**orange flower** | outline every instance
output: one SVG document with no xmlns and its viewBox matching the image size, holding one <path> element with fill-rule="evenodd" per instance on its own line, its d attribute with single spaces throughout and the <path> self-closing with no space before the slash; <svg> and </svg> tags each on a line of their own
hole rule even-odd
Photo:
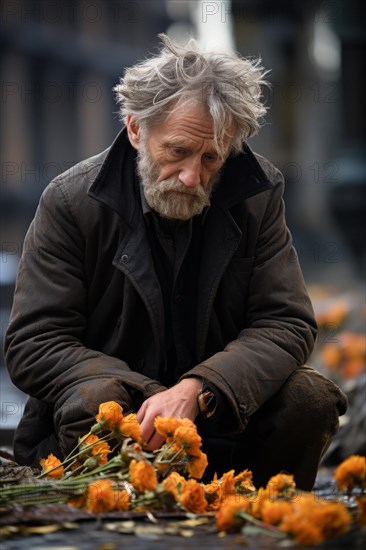
<svg viewBox="0 0 366 550">
<path fill-rule="evenodd" d="M 250 493 L 255 491 L 255 487 L 252 481 L 252 473 L 249 469 L 245 469 L 234 477 L 234 484 L 236 493 Z"/>
<path fill-rule="evenodd" d="M 199 450 L 199 456 L 191 456 L 191 461 L 187 467 L 187 471 L 190 477 L 198 479 L 201 479 L 206 469 L 208 464 L 207 455 Z"/>
<path fill-rule="evenodd" d="M 69 501 L 69 504 L 80 507 L 83 506 L 88 510 L 95 513 L 109 512 L 115 510 L 121 511 L 128 510 L 130 506 L 130 494 L 125 490 L 118 490 L 117 486 L 109 479 L 103 479 L 90 483 L 87 490 L 86 497 L 82 497 L 73 501 Z"/>
<path fill-rule="evenodd" d="M 356 359 L 345 360 L 342 366 L 342 374 L 343 378 L 355 378 L 359 376 L 365 369 L 365 362 L 363 359 L 359 358 L 360 359 L 354 358 Z"/>
<path fill-rule="evenodd" d="M 197 514 L 206 512 L 208 509 L 208 505 L 207 501 L 205 497 L 205 493 L 204 486 L 200 483 L 193 479 L 189 479 L 186 483 L 182 489 L 182 493 L 180 501 L 182 506 L 188 511 L 192 512 Z"/>
<path fill-rule="evenodd" d="M 314 515 L 314 521 L 321 526 L 322 533 L 325 539 L 340 535 L 347 532 L 352 519 L 345 505 L 339 502 L 333 502 L 321 501 L 316 508 L 316 512 Z"/>
<path fill-rule="evenodd" d="M 108 479 L 100 480 L 96 481 L 89 484 L 87 492 L 87 496 L 86 509 L 94 513 L 107 512 L 114 510 L 115 496 L 114 492 L 112 488 L 112 481 Z"/>
<path fill-rule="evenodd" d="M 264 506 L 266 502 L 266 501 L 270 500 L 270 494 L 268 489 L 266 489 L 260 488 L 254 498 L 251 510 L 254 517 L 261 519 Z"/>
<path fill-rule="evenodd" d="M 359 333 L 355 333 L 346 331 L 341 333 L 339 337 L 340 343 L 343 350 L 344 354 L 347 359 L 359 359 L 364 361 L 366 353 L 366 338 L 365 334 Z"/>
<path fill-rule="evenodd" d="M 242 496 L 236 495 L 229 495 L 223 502 L 220 507 L 216 520 L 216 524 L 219 531 L 228 531 L 240 528 L 246 521 L 240 514 L 240 512 L 248 513 L 251 502 Z"/>
<path fill-rule="evenodd" d="M 177 472 L 173 471 L 173 472 L 163 480 L 163 486 L 166 491 L 173 495 L 174 498 L 178 503 L 180 495 L 186 484 L 187 480 Z"/>
<path fill-rule="evenodd" d="M 155 470 L 152 464 L 143 460 L 137 461 L 134 458 L 130 463 L 129 467 L 130 477 L 130 482 L 138 493 L 143 493 L 147 491 L 151 491 L 155 489 L 157 485 L 157 479 Z"/>
<path fill-rule="evenodd" d="M 142 437 L 141 428 L 136 416 L 136 414 L 132 413 L 125 416 L 119 426 L 119 430 L 124 437 L 130 437 L 136 441 L 140 441 Z"/>
<path fill-rule="evenodd" d="M 297 501 L 291 503 L 291 509 L 283 518 L 279 526 L 280 530 L 291 534 L 300 545 L 317 544 L 328 538 L 345 533 L 348 529 L 349 525 L 351 521 L 351 517 L 343 503 L 323 501 L 317 501 L 312 493 L 303 493 Z"/>
<path fill-rule="evenodd" d="M 326 367 L 330 370 L 334 370 L 338 367 L 341 362 L 342 357 L 341 356 L 341 352 L 339 348 L 333 344 L 328 343 L 321 348 L 320 353 L 322 359 Z"/>
<path fill-rule="evenodd" d="M 121 511 L 125 511 L 129 509 L 130 507 L 131 498 L 129 493 L 125 490 L 119 490 L 114 492 L 114 510 Z"/>
<path fill-rule="evenodd" d="M 269 492 L 272 498 L 273 497 L 281 496 L 289 498 L 295 495 L 296 491 L 296 486 L 293 475 L 283 474 L 285 473 L 281 473 L 271 477 L 268 482 L 266 488 Z"/>
<path fill-rule="evenodd" d="M 180 420 L 176 418 L 167 417 L 163 417 L 157 416 L 154 422 L 154 426 L 156 431 L 165 438 L 168 443 L 172 440 L 175 431 L 180 424 Z"/>
<path fill-rule="evenodd" d="M 316 318 L 319 325 L 322 326 L 332 324 L 339 326 L 345 318 L 349 312 L 350 306 L 346 300 L 342 299 L 338 299 L 329 301 L 324 304 L 321 311 L 318 310 L 316 313 Z"/>
<path fill-rule="evenodd" d="M 235 487 L 234 476 L 235 470 L 233 469 L 224 473 L 222 476 L 219 481 L 221 483 L 222 487 L 223 496 L 225 497 L 227 495 L 236 493 L 235 492 Z"/>
<path fill-rule="evenodd" d="M 280 524 L 279 529 L 288 533 L 292 535 L 295 539 L 298 544 L 303 545 L 316 545 L 320 543 L 324 540 L 320 527 L 313 522 L 308 520 L 310 518 L 302 518 L 292 514 L 287 516 L 284 522 Z"/>
<path fill-rule="evenodd" d="M 190 455 L 195 456 L 199 456 L 200 452 L 200 448 L 202 444 L 202 440 L 198 433 L 195 425 L 191 426 L 178 426 L 174 432 L 174 439 L 177 450 L 182 448 Z"/>
<path fill-rule="evenodd" d="M 252 482 L 252 472 L 246 469 L 241 472 L 235 476 L 235 471 L 231 470 L 223 474 L 222 478 L 219 480 L 222 484 L 222 488 L 223 496 L 236 493 L 239 494 L 251 492 L 255 491 L 255 488 Z"/>
<path fill-rule="evenodd" d="M 291 509 L 291 503 L 287 501 L 276 500 L 274 501 L 266 500 L 263 504 L 261 511 L 261 516 L 263 521 L 272 525 L 278 525 L 282 521 L 283 517 L 290 513 Z"/>
<path fill-rule="evenodd" d="M 222 497 L 222 490 L 221 485 L 215 477 L 212 482 L 204 486 L 206 499 L 209 505 L 209 511 L 217 511 L 221 505 Z"/>
<path fill-rule="evenodd" d="M 291 511 L 285 515 L 279 526 L 279 529 L 293 536 L 299 544 L 310 545 L 318 544 L 324 540 L 320 525 L 315 520 L 314 514 L 316 503 L 314 495 L 310 493 L 303 493 L 298 501 L 291 503 Z"/>
<path fill-rule="evenodd" d="M 167 443 L 171 442 L 173 438 L 176 429 L 181 426 L 195 427 L 194 423 L 190 420 L 186 418 L 182 419 L 175 418 L 171 417 L 164 417 L 156 416 L 154 423 L 155 430 L 166 439 Z"/>
<path fill-rule="evenodd" d="M 339 489 L 351 491 L 355 487 L 359 487 L 362 489 L 366 489 L 366 457 L 358 455 L 351 455 L 340 464 L 336 469 L 334 473 L 334 478 Z"/>
<path fill-rule="evenodd" d="M 66 503 L 69 505 L 75 507 L 81 508 L 85 506 L 86 502 L 86 495 L 84 494 L 78 497 L 74 498 L 73 498 Z"/>
<path fill-rule="evenodd" d="M 52 453 L 48 455 L 47 459 L 41 459 L 40 464 L 42 467 L 42 474 L 46 474 L 46 477 L 57 479 L 61 478 L 64 472 L 64 468 L 61 464 L 61 461 L 55 456 Z"/>
<path fill-rule="evenodd" d="M 108 401 L 110 402 L 105 402 L 99 405 L 99 411 L 96 417 L 96 421 L 101 425 L 103 429 L 112 429 L 119 426 L 123 419 L 123 410 L 121 406 L 117 403 L 113 401 Z"/>
<path fill-rule="evenodd" d="M 81 439 L 80 448 L 87 447 L 85 446 L 94 445 L 90 449 L 86 450 L 86 453 L 90 451 L 91 455 L 96 457 L 99 465 L 106 464 L 108 460 L 107 455 L 111 452 L 110 447 L 108 443 L 99 439 L 97 435 L 92 434 L 88 436 L 85 436 Z"/>
<path fill-rule="evenodd" d="M 158 461 L 160 460 L 156 460 L 154 463 L 155 466 L 159 472 L 160 473 L 162 474 L 172 467 L 171 466 L 169 463 L 163 463 Z"/>
</svg>

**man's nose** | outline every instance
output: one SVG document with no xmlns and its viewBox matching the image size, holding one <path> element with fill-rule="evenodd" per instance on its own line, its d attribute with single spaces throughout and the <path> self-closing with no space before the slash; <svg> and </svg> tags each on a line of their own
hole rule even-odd
<svg viewBox="0 0 366 550">
<path fill-rule="evenodd" d="M 179 179 L 185 186 L 190 187 L 194 187 L 198 186 L 201 182 L 201 168 L 200 163 L 192 160 L 184 164 L 180 171 L 179 175 Z"/>
</svg>

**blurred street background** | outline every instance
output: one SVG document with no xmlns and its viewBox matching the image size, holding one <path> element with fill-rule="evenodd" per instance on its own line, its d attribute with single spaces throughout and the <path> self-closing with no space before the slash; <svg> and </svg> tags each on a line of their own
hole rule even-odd
<svg viewBox="0 0 366 550">
<path fill-rule="evenodd" d="M 328 462 L 337 461 L 352 453 L 365 453 L 365 409 L 366 397 L 365 374 L 365 211 L 366 185 L 364 72 L 365 46 L 365 3 L 360 0 L 299 1 L 287 0 L 228 0 L 224 1 L 176 0 L 59 0 L 41 1 L 3 0 L 0 5 L 1 140 L 2 150 L 1 179 L 1 246 L 0 269 L 1 301 L 1 343 L 4 337 L 11 308 L 17 267 L 24 237 L 43 189 L 54 177 L 79 161 L 108 147 L 120 130 L 113 88 L 126 67 L 157 51 L 158 33 L 163 32 L 184 44 L 190 35 L 201 41 L 206 48 L 233 49 L 245 56 L 261 57 L 263 66 L 271 71 L 268 78 L 273 87 L 265 95 L 270 108 L 265 127 L 249 142 L 252 148 L 275 163 L 285 176 L 287 217 L 320 326 L 318 342 L 310 363 L 336 381 L 349 396 L 350 406 L 339 433 L 327 455 Z M 21 416 L 26 396 L 10 383 L 1 352 L 1 419 L 2 445 L 10 444 L 13 432 Z"/>
</svg>

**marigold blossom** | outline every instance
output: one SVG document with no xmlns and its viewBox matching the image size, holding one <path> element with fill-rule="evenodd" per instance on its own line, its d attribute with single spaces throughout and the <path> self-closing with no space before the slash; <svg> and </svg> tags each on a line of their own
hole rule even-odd
<svg viewBox="0 0 366 550">
<path fill-rule="evenodd" d="M 233 468 L 232 470 L 225 472 L 222 476 L 219 481 L 222 487 L 222 491 L 224 496 L 232 494 L 235 492 L 235 484 L 234 477 L 235 471 Z"/>
<path fill-rule="evenodd" d="M 318 501 L 312 493 L 302 493 L 299 499 L 291 503 L 291 510 L 284 517 L 279 526 L 280 530 L 288 533 L 294 537 L 299 544 L 309 545 L 310 544 L 318 544 L 328 538 L 345 533 L 348 529 L 349 525 L 351 521 L 351 517 L 343 503 L 336 502 Z"/>
<path fill-rule="evenodd" d="M 252 472 L 246 469 L 241 472 L 235 476 L 235 472 L 232 468 L 232 470 L 225 472 L 219 481 L 222 486 L 222 492 L 224 496 L 227 495 L 237 493 L 246 493 L 255 491 L 255 488 L 252 482 Z"/>
<path fill-rule="evenodd" d="M 187 480 L 177 472 L 173 471 L 163 480 L 163 486 L 166 491 L 173 495 L 176 502 L 178 502 L 181 494 L 187 482 Z"/>
<path fill-rule="evenodd" d="M 268 489 L 264 489 L 261 487 L 258 491 L 252 503 L 252 506 L 251 511 L 254 517 L 261 519 L 262 519 L 262 513 L 264 506 L 266 502 L 267 501 L 271 499 L 271 497 L 270 493 Z"/>
<path fill-rule="evenodd" d="M 217 511 L 221 505 L 222 499 L 222 489 L 220 484 L 216 478 L 210 483 L 204 485 L 206 499 L 209 505 L 209 511 Z"/>
<path fill-rule="evenodd" d="M 114 492 L 112 488 L 112 481 L 109 479 L 102 479 L 97 481 L 90 483 L 87 490 L 87 500 L 85 505 L 86 509 L 94 513 L 108 512 L 114 510 L 115 501 L 115 497 Z"/>
<path fill-rule="evenodd" d="M 249 493 L 255 491 L 255 487 L 252 480 L 252 473 L 249 469 L 245 469 L 234 477 L 234 484 L 236 493 Z"/>
<path fill-rule="evenodd" d="M 296 494 L 296 486 L 293 475 L 290 475 L 281 473 L 271 477 L 268 482 L 266 488 L 270 493 L 272 497 L 277 496 L 283 496 L 290 497 Z"/>
<path fill-rule="evenodd" d="M 132 413 L 124 417 L 122 421 L 119 425 L 118 428 L 122 435 L 126 437 L 130 437 L 136 441 L 140 441 L 142 438 L 142 434 L 140 425 L 137 419 L 136 414 Z"/>
<path fill-rule="evenodd" d="M 322 533 L 325 539 L 346 533 L 352 520 L 352 519 L 344 504 L 340 502 L 335 502 L 321 501 L 317 507 L 314 516 L 314 521 L 321 526 Z"/>
<path fill-rule="evenodd" d="M 189 479 L 186 483 L 182 489 L 182 492 L 180 500 L 181 505 L 188 511 L 192 512 L 197 514 L 206 512 L 208 509 L 208 503 L 205 497 L 205 493 L 204 486 L 200 483 L 193 479 Z"/>
<path fill-rule="evenodd" d="M 107 456 L 111 451 L 110 447 L 108 443 L 104 441 L 100 441 L 99 437 L 93 434 L 86 436 L 81 439 L 80 446 L 81 449 L 90 445 L 93 445 L 86 452 L 90 453 L 92 457 L 95 456 L 99 465 L 106 464 L 108 460 Z"/>
<path fill-rule="evenodd" d="M 114 491 L 114 510 L 121 511 L 125 511 L 129 509 L 130 507 L 131 501 L 131 497 L 127 490 L 117 490 L 119 491 Z"/>
<path fill-rule="evenodd" d="M 154 466 L 150 463 L 143 460 L 137 461 L 134 458 L 130 463 L 129 467 L 130 477 L 130 482 L 136 490 L 137 492 L 142 493 L 149 491 L 153 491 L 156 487 L 158 483 Z"/>
<path fill-rule="evenodd" d="M 366 457 L 358 455 L 351 455 L 340 464 L 336 469 L 334 473 L 334 478 L 339 489 L 351 491 L 355 487 L 359 487 L 362 489 L 366 489 Z"/>
<path fill-rule="evenodd" d="M 190 477 L 198 479 L 201 479 L 207 467 L 208 463 L 207 455 L 200 451 L 199 456 L 194 456 L 190 457 L 190 461 L 187 467 L 187 471 Z"/>
<path fill-rule="evenodd" d="M 282 500 L 265 500 L 261 509 L 261 517 L 264 522 L 273 525 L 278 525 L 282 521 L 285 516 L 291 512 L 291 508 L 292 506 L 290 502 Z"/>
<path fill-rule="evenodd" d="M 244 517 L 240 515 L 241 512 L 248 513 L 251 505 L 251 502 L 243 496 L 235 495 L 231 494 L 223 501 L 219 509 L 219 511 L 216 517 L 216 524 L 219 531 L 228 531 L 240 528 L 246 521 Z"/>
<path fill-rule="evenodd" d="M 74 498 L 71 499 L 66 503 L 70 506 L 81 508 L 85 506 L 86 504 L 87 498 L 85 494 L 81 495 L 81 496 Z"/>
<path fill-rule="evenodd" d="M 177 446 L 177 449 L 183 448 L 189 455 L 195 456 L 199 456 L 200 452 L 200 448 L 202 444 L 202 440 L 198 433 L 195 426 L 178 426 L 174 432 L 174 438 L 175 446 Z"/>
<path fill-rule="evenodd" d="M 163 417 L 157 416 L 154 422 L 154 426 L 156 431 L 165 438 L 167 443 L 170 443 L 172 440 L 176 429 L 181 426 L 191 427 L 195 427 L 195 424 L 190 420 L 188 418 L 180 419 L 172 417 Z"/>
<path fill-rule="evenodd" d="M 96 421 L 101 425 L 103 429 L 111 429 L 115 428 L 119 426 L 123 419 L 123 410 L 121 406 L 117 403 L 113 401 L 108 401 L 110 402 L 105 402 L 99 405 L 99 411 L 96 417 Z"/>
<path fill-rule="evenodd" d="M 57 479 L 61 479 L 64 472 L 64 468 L 60 460 L 56 456 L 51 453 L 46 459 L 42 458 L 40 461 L 40 465 L 42 466 L 42 473 L 47 475 L 46 477 Z"/>
</svg>

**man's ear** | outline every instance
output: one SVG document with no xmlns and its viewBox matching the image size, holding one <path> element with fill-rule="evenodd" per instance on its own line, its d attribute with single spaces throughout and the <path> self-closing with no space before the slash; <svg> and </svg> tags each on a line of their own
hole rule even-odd
<svg viewBox="0 0 366 550">
<path fill-rule="evenodd" d="M 140 129 L 138 125 L 132 115 L 127 115 L 126 120 L 126 126 L 129 140 L 132 146 L 136 149 L 138 149 L 140 144 Z"/>
</svg>

